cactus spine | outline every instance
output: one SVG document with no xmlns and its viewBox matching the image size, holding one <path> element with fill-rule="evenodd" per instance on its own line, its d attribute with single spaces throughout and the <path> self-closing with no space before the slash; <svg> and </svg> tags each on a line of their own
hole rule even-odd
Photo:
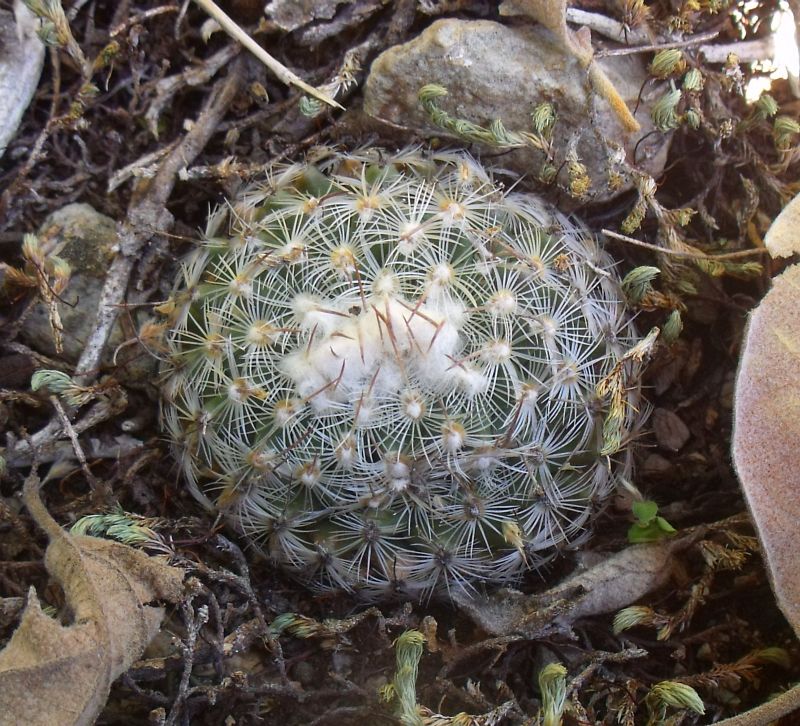
<svg viewBox="0 0 800 726">
<path fill-rule="evenodd" d="M 271 172 L 266 181 L 210 215 L 203 242 L 182 265 L 179 283 L 170 304 L 162 418 L 194 494 L 206 505 L 229 513 L 240 529 L 279 562 L 318 587 L 355 589 L 368 596 L 421 595 L 510 580 L 586 535 L 592 515 L 629 460 L 624 448 L 612 459 L 603 453 L 603 407 L 594 390 L 635 340 L 612 268 L 593 240 L 535 197 L 501 191 L 473 158 L 460 152 L 425 156 L 412 150 L 384 160 L 376 153 L 332 155 L 315 165 L 297 164 Z M 635 419 L 631 392 L 622 416 L 623 439 Z"/>
</svg>

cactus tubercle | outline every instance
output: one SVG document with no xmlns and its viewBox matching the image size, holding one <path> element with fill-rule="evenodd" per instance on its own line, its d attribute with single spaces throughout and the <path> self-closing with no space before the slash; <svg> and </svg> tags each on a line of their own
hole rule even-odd
<svg viewBox="0 0 800 726">
<path fill-rule="evenodd" d="M 282 564 L 317 586 L 358 590 L 369 596 L 429 594 L 509 581 L 587 535 L 593 513 L 629 463 L 627 448 L 610 457 L 603 452 L 604 405 L 595 389 L 635 341 L 613 268 L 592 237 L 533 196 L 502 191 L 474 158 L 460 152 L 425 155 L 413 150 L 387 159 L 376 153 L 332 155 L 315 165 L 297 164 L 272 171 L 266 180 L 210 216 L 203 242 L 183 264 L 176 292 L 167 306 L 169 330 L 164 368 L 163 423 L 195 495 L 208 506 L 226 511 L 245 534 Z M 636 418 L 633 388 L 619 420 L 624 435 Z"/>
</svg>

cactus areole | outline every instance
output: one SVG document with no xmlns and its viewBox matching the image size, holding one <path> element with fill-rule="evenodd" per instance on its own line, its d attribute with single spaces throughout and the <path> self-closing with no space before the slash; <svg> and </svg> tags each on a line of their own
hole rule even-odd
<svg viewBox="0 0 800 726">
<path fill-rule="evenodd" d="M 241 531 L 270 556 L 315 587 L 351 589 L 369 597 L 444 594 L 509 581 L 586 537 L 594 513 L 629 464 L 627 448 L 608 441 L 609 406 L 595 391 L 635 341 L 611 262 L 591 237 L 535 197 L 501 190 L 476 160 L 463 153 L 424 154 L 416 150 L 389 157 L 376 153 L 332 154 L 320 162 L 273 169 L 266 179 L 211 215 L 202 242 L 182 264 L 178 287 L 165 309 L 169 319 L 162 419 L 193 492 L 205 505 L 227 513 Z M 630 389 L 614 415 L 618 440 L 624 442 L 636 417 Z"/>
</svg>

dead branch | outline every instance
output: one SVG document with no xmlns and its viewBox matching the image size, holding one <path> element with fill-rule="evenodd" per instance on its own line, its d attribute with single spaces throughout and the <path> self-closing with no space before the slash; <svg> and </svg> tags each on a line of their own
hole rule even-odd
<svg viewBox="0 0 800 726">
<path fill-rule="evenodd" d="M 103 351 L 117 315 L 117 308 L 123 301 L 134 266 L 146 244 L 160 232 L 168 230 L 172 224 L 172 217 L 165 207 L 181 169 L 185 167 L 200 153 L 212 136 L 238 91 L 242 80 L 241 62 L 235 62 L 226 77 L 217 81 L 207 99 L 204 108 L 181 142 L 161 164 L 158 172 L 152 181 L 144 184 L 143 193 L 134 195 L 125 220 L 118 226 L 119 253 L 110 266 L 98 307 L 95 329 L 90 336 L 76 368 L 76 380 L 84 385 L 96 377 Z"/>
<path fill-rule="evenodd" d="M 241 62 L 234 62 L 225 78 L 218 80 L 210 93 L 198 118 L 175 149 L 163 160 L 155 177 L 150 181 L 141 182 L 133 197 L 125 220 L 118 225 L 119 253 L 111 263 L 99 301 L 95 325 L 76 367 L 75 380 L 81 385 L 87 385 L 96 377 L 109 335 L 117 317 L 119 307 L 123 302 L 133 270 L 145 246 L 159 233 L 169 230 L 173 219 L 165 206 L 173 190 L 180 171 L 200 153 L 214 133 L 239 89 L 242 76 Z M 40 450 L 48 448 L 64 435 L 62 422 L 56 418 L 31 437 L 33 445 Z M 16 462 L 29 460 L 29 449 L 26 442 L 18 442 L 8 453 L 7 459 L 10 466 Z M 87 416 L 82 422 L 83 426 L 75 425 L 75 431 L 79 432 L 111 414 L 107 410 L 105 415 L 98 419 Z"/>
</svg>

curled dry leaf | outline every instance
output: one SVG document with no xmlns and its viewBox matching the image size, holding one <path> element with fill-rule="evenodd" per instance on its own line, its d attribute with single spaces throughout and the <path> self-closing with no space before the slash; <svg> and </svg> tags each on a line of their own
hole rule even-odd
<svg viewBox="0 0 800 726">
<path fill-rule="evenodd" d="M 788 257 L 800 251 L 800 235 L 798 231 L 800 227 L 800 195 L 796 195 L 785 207 L 771 225 L 765 237 L 764 241 L 768 250 L 773 257 Z"/>
<path fill-rule="evenodd" d="M 578 618 L 616 611 L 640 599 L 650 592 L 666 584 L 672 575 L 672 560 L 675 555 L 701 538 L 706 529 L 699 527 L 687 531 L 681 538 L 630 547 L 585 566 L 556 586 L 542 593 L 527 595 L 511 589 L 503 589 L 490 596 L 470 598 L 463 595 L 455 598 L 460 608 L 488 633 L 495 636 L 521 634 L 529 638 L 541 638 L 560 632 L 569 632 L 571 626 Z"/>
<path fill-rule="evenodd" d="M 63 588 L 66 601 L 73 615 L 73 623 L 67 627 L 43 613 L 34 589 L 30 591 L 20 624 L 5 649 L 0 652 L 0 725 L 50 726 L 92 724 L 106 702 L 112 682 L 136 660 L 160 627 L 165 609 L 153 601 L 178 602 L 182 596 L 183 571 L 125 545 L 88 536 L 71 536 L 59 527 L 46 510 L 38 494 L 38 479 L 32 474 L 25 485 L 23 497 L 30 513 L 50 539 L 44 560 L 48 572 Z"/>
<path fill-rule="evenodd" d="M 774 280 L 773 286 L 750 317 L 736 381 L 732 451 L 735 466 L 759 535 L 767 567 L 778 604 L 798 637 L 800 633 L 800 542 L 800 483 L 798 479 L 800 428 L 800 265 L 793 265 Z M 792 200 L 774 222 L 766 236 L 766 244 L 772 256 L 788 256 L 800 250 L 800 195 Z M 800 686 L 796 686 L 746 713 L 719 722 L 720 726 L 761 726 L 800 709 Z"/>
<path fill-rule="evenodd" d="M 779 606 L 797 634 L 800 635 L 800 543 L 800 483 L 798 479 L 800 430 L 800 265 L 794 265 L 775 279 L 772 288 L 751 315 L 737 377 L 734 414 L 733 459 L 761 540 L 766 561 Z"/>
</svg>

